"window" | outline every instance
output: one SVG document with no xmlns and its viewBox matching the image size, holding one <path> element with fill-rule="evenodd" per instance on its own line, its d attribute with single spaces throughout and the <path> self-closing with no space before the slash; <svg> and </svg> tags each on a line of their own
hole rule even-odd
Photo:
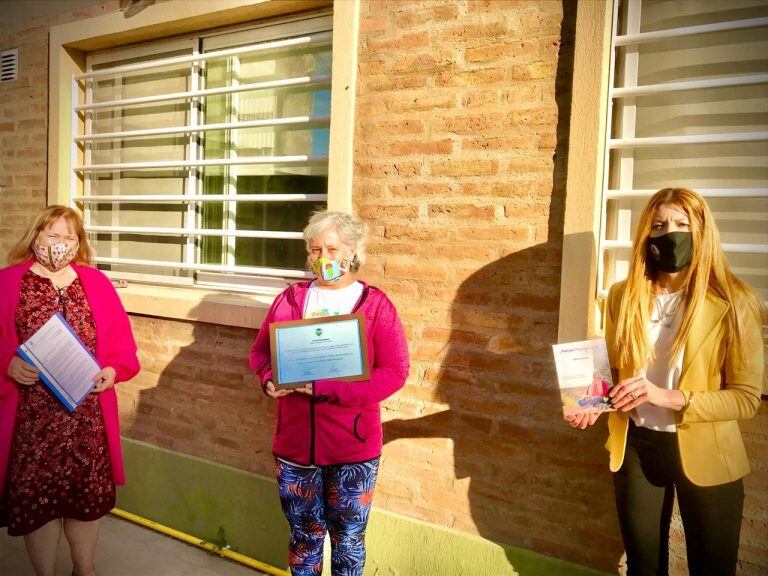
<svg viewBox="0 0 768 576">
<path fill-rule="evenodd" d="M 193 36 L 87 55 L 86 73 L 74 76 L 73 88 L 80 94 L 74 117 L 73 157 L 77 158 L 72 185 L 74 202 L 80 204 L 97 256 L 97 265 L 114 277 L 165 283 L 252 288 L 256 285 L 269 292 L 285 285 L 285 280 L 305 277 L 305 252 L 301 232 L 310 211 L 327 206 L 331 76 L 331 16 L 324 14 L 206 36 Z"/>
<path fill-rule="evenodd" d="M 608 137 L 603 191 L 598 276 L 598 295 L 604 296 L 612 283 L 626 276 L 636 223 L 649 195 L 662 187 L 677 186 L 692 188 L 702 194 L 710 205 L 721 233 L 723 245 L 732 269 L 768 300 L 768 92 L 768 8 L 764 3 L 744 0 L 679 1 L 659 0 L 616 0 L 614 7 Z"/>
</svg>

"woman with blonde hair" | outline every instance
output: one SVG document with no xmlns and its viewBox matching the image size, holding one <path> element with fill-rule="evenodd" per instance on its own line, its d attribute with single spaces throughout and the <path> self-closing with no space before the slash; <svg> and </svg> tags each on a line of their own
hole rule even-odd
<svg viewBox="0 0 768 576">
<path fill-rule="evenodd" d="M 684 527 L 690 575 L 734 575 L 737 562 L 744 493 L 742 478 L 750 468 L 737 420 L 751 418 L 760 406 L 764 367 L 763 303 L 750 287 L 731 273 L 721 246 L 718 230 L 706 202 L 692 190 L 668 187 L 654 194 L 641 214 L 637 227 L 628 278 L 611 287 L 606 304 L 606 339 L 612 367 L 619 370 L 619 383 L 608 392 L 616 411 L 609 415 L 610 468 L 614 473 L 614 487 L 619 521 L 627 554 L 628 576 L 668 574 L 668 536 L 675 491 Z M 571 426 L 583 428 L 596 422 L 598 414 L 571 417 Z"/>
<path fill-rule="evenodd" d="M 0 526 L 7 526 L 9 535 L 22 536 L 36 575 L 53 576 L 57 550 L 62 531 L 69 543 L 75 575 L 87 576 L 95 575 L 94 560 L 100 518 L 114 508 L 116 484 L 124 484 L 115 384 L 132 378 L 139 370 L 136 348 L 128 318 L 109 279 L 92 265 L 92 254 L 80 216 L 71 208 L 55 205 L 44 209 L 9 254 L 9 266 L 0 270 Z M 15 350 L 55 314 L 60 312 L 103 368 L 92 377 L 95 385 L 91 394 L 71 413 L 38 378 L 38 370 L 20 358 Z"/>
</svg>

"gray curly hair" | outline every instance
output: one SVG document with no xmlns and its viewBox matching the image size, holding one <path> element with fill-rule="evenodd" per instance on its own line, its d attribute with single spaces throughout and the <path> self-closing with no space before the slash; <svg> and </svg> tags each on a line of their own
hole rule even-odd
<svg viewBox="0 0 768 576">
<path fill-rule="evenodd" d="M 367 226 L 363 221 L 355 216 L 344 212 L 324 211 L 318 211 L 313 214 L 303 232 L 307 250 L 309 253 L 311 240 L 328 229 L 335 228 L 340 236 L 342 241 L 354 251 L 355 255 L 350 267 L 355 273 L 365 261 L 365 250 L 367 239 Z"/>
</svg>

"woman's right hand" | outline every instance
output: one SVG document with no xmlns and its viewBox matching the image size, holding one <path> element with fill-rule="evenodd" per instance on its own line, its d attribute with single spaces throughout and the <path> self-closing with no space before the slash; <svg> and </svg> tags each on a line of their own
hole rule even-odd
<svg viewBox="0 0 768 576">
<path fill-rule="evenodd" d="M 600 413 L 579 413 L 569 416 L 565 417 L 565 419 L 571 426 L 575 428 L 586 429 L 587 427 L 592 425 L 596 422 L 600 415 Z"/>
<path fill-rule="evenodd" d="M 34 366 L 29 364 L 17 356 L 14 356 L 9 365 L 7 373 L 10 378 L 20 384 L 28 386 L 34 384 L 38 379 L 39 370 Z"/>
<path fill-rule="evenodd" d="M 294 392 L 290 389 L 285 389 L 277 390 L 271 380 L 268 380 L 265 386 L 265 390 L 268 396 L 274 399 L 286 396 Z"/>
</svg>

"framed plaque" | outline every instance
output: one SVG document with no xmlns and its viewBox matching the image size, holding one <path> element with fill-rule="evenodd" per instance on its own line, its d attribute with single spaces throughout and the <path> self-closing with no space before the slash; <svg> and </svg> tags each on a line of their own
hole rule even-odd
<svg viewBox="0 0 768 576">
<path fill-rule="evenodd" d="M 369 370 L 365 317 L 362 313 L 351 314 L 273 323 L 269 324 L 273 381 L 276 389 L 290 389 L 302 387 L 317 380 L 360 381 L 370 379 Z"/>
</svg>

